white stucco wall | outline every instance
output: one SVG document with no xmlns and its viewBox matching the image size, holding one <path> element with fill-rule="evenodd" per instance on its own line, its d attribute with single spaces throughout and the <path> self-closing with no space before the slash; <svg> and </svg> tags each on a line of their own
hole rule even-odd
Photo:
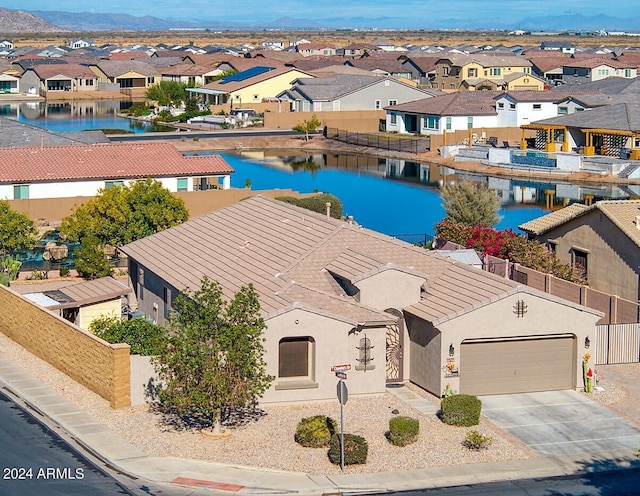
<svg viewBox="0 0 640 496">
<path fill-rule="evenodd" d="M 83 197 L 97 196 L 98 190 L 105 188 L 106 180 L 99 180 L 95 181 L 56 182 L 40 183 L 29 183 L 29 199 L 61 198 L 78 196 Z M 172 192 L 177 192 L 178 177 L 163 177 L 161 178 L 156 178 L 162 185 L 165 188 Z M 0 184 L 0 199 L 14 199 L 14 184 Z M 225 175 L 222 180 L 222 189 L 230 189 L 230 175 Z M 188 178 L 187 185 L 187 191 L 194 191 L 194 182 L 193 178 Z M 110 182 L 121 181 L 125 184 L 130 183 L 129 179 L 116 179 L 109 179 Z"/>
</svg>

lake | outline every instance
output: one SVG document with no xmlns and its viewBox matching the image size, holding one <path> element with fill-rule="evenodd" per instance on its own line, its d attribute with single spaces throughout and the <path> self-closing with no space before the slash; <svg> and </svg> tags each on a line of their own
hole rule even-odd
<svg viewBox="0 0 640 496">
<path fill-rule="evenodd" d="M 485 183 L 499 195 L 502 205 L 500 212 L 502 219 L 496 227 L 502 229 L 511 228 L 518 232 L 519 225 L 570 203 L 615 198 L 621 199 L 640 194 L 631 187 L 578 185 L 567 183 L 546 183 L 491 177 L 460 172 L 445 167 L 401 160 L 356 155 L 302 154 L 264 151 L 222 155 L 235 170 L 231 178 L 232 187 L 244 187 L 248 179 L 253 190 L 280 188 L 288 188 L 304 193 L 319 191 L 335 194 L 343 203 L 343 215 L 353 215 L 356 222 L 368 228 L 390 235 L 413 234 L 434 234 L 434 225 L 445 216 L 439 191 L 442 184 L 465 179 Z"/>
<path fill-rule="evenodd" d="M 5 103 L 0 105 L 0 115 L 18 120 L 23 123 L 43 128 L 53 132 L 71 132 L 98 129 L 120 129 L 138 133 L 153 132 L 157 130 L 153 124 L 149 122 L 136 121 L 116 116 L 117 113 L 131 106 L 132 101 L 104 100 L 96 101 L 38 102 L 25 102 Z"/>
<path fill-rule="evenodd" d="M 502 218 L 497 227 L 517 230 L 517 226 L 561 206 L 576 202 L 587 202 L 605 199 L 622 199 L 640 196 L 639 186 L 600 186 L 553 182 L 534 182 L 525 180 L 497 178 L 458 172 L 450 168 L 414 162 L 357 155 L 317 154 L 270 152 L 266 151 L 223 155 L 236 171 L 231 179 L 232 187 L 244 187 L 248 179 L 254 189 L 288 188 L 305 193 L 320 191 L 334 194 L 343 201 L 343 214 L 353 216 L 356 221 L 366 227 L 388 234 L 433 234 L 433 227 L 444 215 L 439 190 L 443 183 L 465 179 L 484 182 L 499 195 L 502 203 L 500 214 Z M 157 129 L 151 124 L 118 117 L 117 112 L 132 105 L 130 101 L 101 100 L 48 103 L 44 102 L 23 102 L 0 105 L 0 114 L 39 127 L 58 132 L 80 131 L 87 129 L 123 129 L 139 133 L 152 132 Z"/>
</svg>

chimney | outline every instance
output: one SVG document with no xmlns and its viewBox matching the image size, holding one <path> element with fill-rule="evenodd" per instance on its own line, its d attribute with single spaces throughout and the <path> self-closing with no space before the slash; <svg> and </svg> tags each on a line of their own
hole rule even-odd
<svg viewBox="0 0 640 496">
<path fill-rule="evenodd" d="M 331 216 L 331 204 L 330 202 L 326 202 L 325 207 L 326 205 L 326 214 L 328 220 Z"/>
</svg>

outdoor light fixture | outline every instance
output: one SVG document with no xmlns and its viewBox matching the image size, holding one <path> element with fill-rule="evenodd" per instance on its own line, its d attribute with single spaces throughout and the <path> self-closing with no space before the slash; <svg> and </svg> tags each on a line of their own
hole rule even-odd
<svg viewBox="0 0 640 496">
<path fill-rule="evenodd" d="M 455 350 L 453 344 L 451 343 L 449 347 L 449 356 L 454 356 L 455 352 Z"/>
<path fill-rule="evenodd" d="M 585 339 L 584 345 L 585 349 L 589 349 L 591 343 L 589 338 L 588 335 Z"/>
</svg>

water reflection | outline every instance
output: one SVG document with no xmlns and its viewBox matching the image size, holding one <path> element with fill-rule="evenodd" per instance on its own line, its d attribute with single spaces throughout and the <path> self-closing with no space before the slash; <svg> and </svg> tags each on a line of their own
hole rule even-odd
<svg viewBox="0 0 640 496">
<path fill-rule="evenodd" d="M 251 151 L 225 157 L 236 171 L 232 176 L 232 187 L 243 187 L 249 178 L 254 189 L 289 188 L 303 192 L 323 191 L 335 194 L 343 201 L 345 214 L 353 215 L 358 222 L 373 229 L 389 234 L 412 233 L 433 233 L 433 226 L 444 216 L 440 196 L 440 186 L 462 180 L 481 181 L 497 192 L 502 205 L 500 214 L 503 218 L 497 227 L 517 229 L 518 225 L 540 216 L 549 211 L 577 202 L 589 204 L 598 200 L 635 198 L 640 195 L 640 185 L 604 185 L 582 184 L 554 181 L 536 181 L 523 178 L 502 178 L 457 171 L 449 167 L 382 157 L 341 154 L 315 154 L 275 151 Z"/>
<path fill-rule="evenodd" d="M 0 105 L 0 116 L 13 118 L 23 123 L 43 128 L 55 132 L 69 132 L 99 129 L 117 129 L 131 131 L 135 133 L 153 132 L 158 130 L 152 123 L 148 122 L 135 121 L 116 115 L 122 110 L 129 108 L 136 102 L 111 100 L 85 101 L 45 102 L 21 102 L 7 103 Z"/>
</svg>

